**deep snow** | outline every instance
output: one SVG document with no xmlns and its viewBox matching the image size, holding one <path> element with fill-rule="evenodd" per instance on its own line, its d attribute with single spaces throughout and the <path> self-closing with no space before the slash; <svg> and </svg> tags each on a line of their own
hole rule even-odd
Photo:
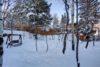
<svg viewBox="0 0 100 67">
<path fill-rule="evenodd" d="M 41 36 L 39 36 L 40 39 L 38 41 L 38 50 L 37 52 L 35 46 L 36 41 L 35 41 L 33 36 L 27 32 L 15 31 L 14 32 L 14 33 L 18 33 L 19 35 L 19 33 L 23 35 L 23 44 L 21 46 L 15 47 L 7 48 L 7 46 L 4 41 L 3 47 L 4 47 L 3 63 L 3 67 L 74 67 L 78 66 L 76 64 L 75 51 L 72 51 L 71 49 L 71 45 L 70 41 L 71 39 L 69 35 L 69 40 L 67 42 L 67 47 L 65 55 L 62 54 L 63 42 L 62 40 L 58 40 L 58 36 L 53 36 L 55 37 L 48 36 L 48 41 L 47 39 L 49 47 L 49 49 L 47 53 L 46 51 L 47 47 L 46 42 L 46 38 Z M 100 67 L 100 58 L 99 60 L 100 54 L 100 42 L 98 42 L 100 41 L 96 42 L 94 48 L 92 42 L 90 44 L 88 48 L 89 49 L 85 49 L 85 42 L 80 42 L 79 53 L 79 58 L 81 65 L 81 67 Z M 10 31 L 6 30 L 4 32 L 10 33 Z M 6 37 L 4 39 L 6 42 Z"/>
</svg>

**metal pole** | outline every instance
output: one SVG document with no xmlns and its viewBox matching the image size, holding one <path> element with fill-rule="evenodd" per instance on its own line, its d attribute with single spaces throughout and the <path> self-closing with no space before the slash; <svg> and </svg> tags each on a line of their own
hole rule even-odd
<svg viewBox="0 0 100 67">
<path fill-rule="evenodd" d="M 3 24 L 2 11 L 2 0 L 0 0 L 0 67 L 2 67 L 3 61 Z"/>
</svg>

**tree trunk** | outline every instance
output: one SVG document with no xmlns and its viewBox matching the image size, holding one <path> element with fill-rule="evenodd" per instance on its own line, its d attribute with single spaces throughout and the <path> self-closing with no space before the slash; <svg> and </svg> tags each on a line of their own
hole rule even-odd
<svg viewBox="0 0 100 67">
<path fill-rule="evenodd" d="M 66 44 L 67 32 L 64 37 L 64 42 L 63 43 L 64 47 L 63 45 L 63 50 L 62 51 L 64 55 L 66 48 Z"/>
<path fill-rule="evenodd" d="M 66 27 L 69 23 L 69 10 L 68 12 L 69 8 L 68 1 L 67 0 L 63 0 L 64 4 L 65 4 L 65 8 L 67 16 L 67 20 Z M 63 46 L 64 44 L 63 49 L 62 51 L 64 55 L 66 48 L 66 40 L 68 32 L 67 27 L 66 28 L 66 32 L 64 37 Z"/>
<path fill-rule="evenodd" d="M 72 4 L 71 8 L 72 6 L 71 13 L 71 17 L 72 29 L 72 50 L 75 50 L 75 46 L 74 37 L 74 29 L 75 31 L 74 26 L 74 0 L 72 0 Z"/>
<path fill-rule="evenodd" d="M 79 56 L 79 41 L 78 28 L 78 23 L 79 25 L 78 20 L 78 0 L 76 0 L 76 20 L 77 26 L 76 30 L 77 28 L 76 32 L 76 36 L 77 40 L 76 45 L 76 57 L 77 67 L 80 67 Z"/>
<path fill-rule="evenodd" d="M 1 4 L 2 0 L 0 0 L 0 67 L 2 67 L 3 61 L 3 22 L 1 10 L 2 10 L 2 2 Z"/>
<path fill-rule="evenodd" d="M 47 47 L 46 52 L 48 52 L 49 46 L 48 47 L 47 35 L 46 36 L 46 43 Z"/>
</svg>

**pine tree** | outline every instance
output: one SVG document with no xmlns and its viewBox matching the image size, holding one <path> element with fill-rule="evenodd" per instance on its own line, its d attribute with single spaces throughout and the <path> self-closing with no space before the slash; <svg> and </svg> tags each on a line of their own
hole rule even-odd
<svg viewBox="0 0 100 67">
<path fill-rule="evenodd" d="M 58 24 L 59 26 L 59 21 L 56 14 L 55 14 L 53 18 L 53 27 L 56 28 L 57 28 Z"/>
<path fill-rule="evenodd" d="M 47 5 L 49 4 L 44 0 L 36 0 L 35 3 L 35 8 L 36 18 L 35 16 L 36 25 L 46 25 L 50 24 L 51 18 L 52 20 L 50 13 L 50 8 L 51 4 Z"/>
<path fill-rule="evenodd" d="M 68 20 L 66 15 L 65 12 L 63 16 L 62 14 L 60 25 L 61 24 L 62 27 L 66 26 Z"/>
<path fill-rule="evenodd" d="M 14 16 L 13 18 L 15 18 L 15 20 L 19 20 L 19 21 L 23 22 L 27 21 L 25 22 L 29 22 L 29 24 L 34 25 L 32 24 L 37 25 L 45 25 L 50 24 L 51 18 L 52 20 L 50 13 L 50 8 L 51 4 L 47 5 L 49 4 L 44 0 L 16 0 L 16 3 L 13 9 L 11 9 L 13 13 L 13 17 Z M 28 13 L 32 13 L 33 14 L 29 16 L 29 19 L 27 19 L 27 15 Z"/>
</svg>

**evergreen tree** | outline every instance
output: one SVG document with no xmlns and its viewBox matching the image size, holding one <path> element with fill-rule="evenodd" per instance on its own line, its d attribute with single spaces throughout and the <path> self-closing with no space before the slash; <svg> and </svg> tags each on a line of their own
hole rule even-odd
<svg viewBox="0 0 100 67">
<path fill-rule="evenodd" d="M 46 25 L 50 24 L 51 18 L 52 20 L 50 13 L 50 8 L 51 4 L 47 5 L 49 4 L 44 0 L 37 0 L 33 1 L 35 2 L 35 8 L 36 18 L 35 16 L 36 25 Z"/>
<path fill-rule="evenodd" d="M 63 14 L 65 15 L 62 15 L 60 24 L 61 24 L 62 27 L 64 27 L 67 23 L 68 18 L 67 17 L 65 13 Z"/>
<path fill-rule="evenodd" d="M 58 27 L 59 23 L 59 21 L 56 14 L 55 14 L 53 18 L 53 26 L 54 28 Z"/>
<path fill-rule="evenodd" d="M 52 20 L 50 13 L 50 8 L 51 4 L 47 5 L 49 4 L 44 0 L 16 0 L 16 3 L 13 9 L 11 9 L 13 13 L 13 16 L 15 17 L 12 17 L 16 19 L 14 20 L 20 20 L 18 21 L 25 22 L 26 21 L 27 23 L 27 14 L 32 13 L 29 17 L 29 22 L 28 20 L 29 24 L 34 25 L 32 24 L 37 25 L 45 25 L 50 24 L 51 18 Z"/>
</svg>

